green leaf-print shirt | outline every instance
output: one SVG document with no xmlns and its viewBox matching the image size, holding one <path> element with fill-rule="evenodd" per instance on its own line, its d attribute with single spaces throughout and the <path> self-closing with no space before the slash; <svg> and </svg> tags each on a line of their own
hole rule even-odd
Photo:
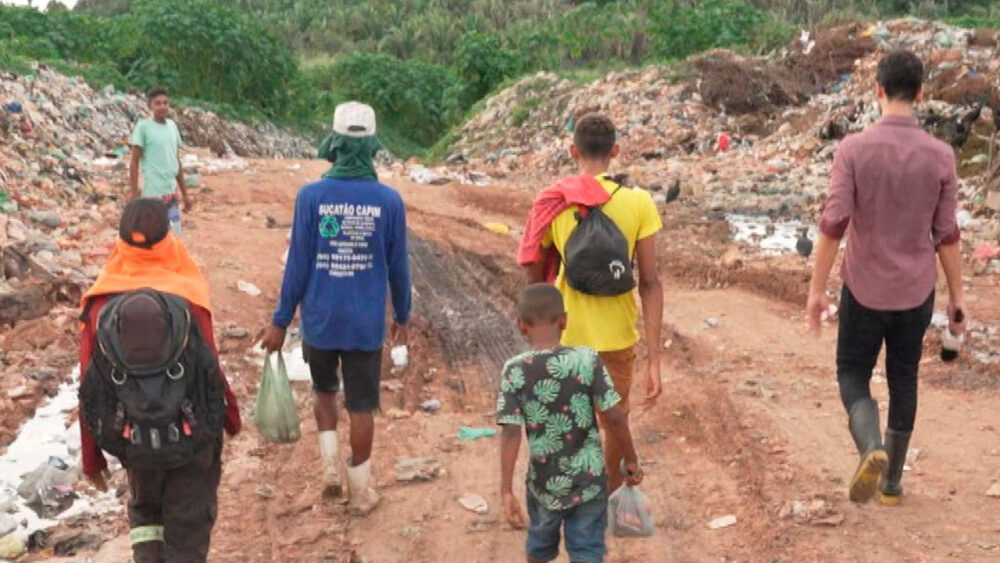
<svg viewBox="0 0 1000 563">
<path fill-rule="evenodd" d="M 605 490 L 607 480 L 602 446 L 594 410 L 606 411 L 619 403 L 620 398 L 597 353 L 591 349 L 562 347 L 552 350 L 526 352 L 508 361 L 502 372 L 497 408 L 497 420 L 499 425 L 519 425 L 525 427 L 530 451 L 530 464 L 527 481 L 528 490 L 546 509 L 554 511 L 567 509 L 593 500 Z"/>
</svg>

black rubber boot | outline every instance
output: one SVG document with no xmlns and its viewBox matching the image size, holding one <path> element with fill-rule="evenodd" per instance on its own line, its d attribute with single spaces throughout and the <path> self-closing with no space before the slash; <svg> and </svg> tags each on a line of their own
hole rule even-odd
<svg viewBox="0 0 1000 563">
<path fill-rule="evenodd" d="M 878 488 L 878 484 L 883 472 L 888 464 L 888 458 L 882 444 L 877 402 L 869 398 L 856 401 L 849 409 L 849 428 L 858 450 L 860 457 L 860 462 L 850 483 L 849 494 L 850 500 L 854 502 L 866 502 L 874 496 Z"/>
<path fill-rule="evenodd" d="M 887 429 L 885 441 L 888 463 L 880 484 L 880 494 L 879 499 L 882 504 L 890 506 L 898 505 L 903 492 L 901 485 L 901 479 L 903 474 L 911 433 Z"/>
</svg>

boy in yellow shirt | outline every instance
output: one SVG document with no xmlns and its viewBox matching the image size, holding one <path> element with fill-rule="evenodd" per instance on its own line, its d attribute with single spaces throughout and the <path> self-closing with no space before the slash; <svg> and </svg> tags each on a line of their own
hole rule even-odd
<svg viewBox="0 0 1000 563">
<path fill-rule="evenodd" d="M 607 117 L 591 114 L 580 119 L 575 128 L 571 155 L 578 164 L 582 176 L 594 178 L 610 196 L 599 208 L 621 232 L 628 244 L 628 258 L 637 265 L 638 275 L 637 287 L 645 318 L 645 331 L 649 353 L 649 363 L 646 375 L 644 404 L 652 404 L 661 392 L 660 349 L 663 302 L 662 286 L 658 274 L 655 235 L 663 226 L 652 196 L 643 190 L 623 188 L 613 181 L 607 173 L 611 160 L 619 154 L 614 124 Z M 569 347 L 586 346 L 598 351 L 621 398 L 622 409 L 628 414 L 635 359 L 635 346 L 639 341 L 637 304 L 632 291 L 610 296 L 588 294 L 571 287 L 566 274 L 567 245 L 579 222 L 578 216 L 579 206 L 570 206 L 553 218 L 541 243 L 543 248 L 554 248 L 565 260 L 554 283 L 564 298 L 568 321 L 560 343 Z M 609 491 L 615 491 L 623 482 L 620 466 L 623 447 L 610 435 L 606 437 L 605 452 L 609 474 Z M 543 260 L 524 265 L 530 283 L 545 281 Z"/>
</svg>

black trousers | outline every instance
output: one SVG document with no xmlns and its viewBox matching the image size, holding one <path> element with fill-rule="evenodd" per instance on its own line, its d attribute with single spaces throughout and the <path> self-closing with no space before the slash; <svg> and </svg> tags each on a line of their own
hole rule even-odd
<svg viewBox="0 0 1000 563">
<path fill-rule="evenodd" d="M 888 428 L 908 433 L 913 429 L 917 408 L 918 370 L 923 348 L 923 339 L 933 314 L 934 300 L 933 291 L 923 304 L 913 309 L 900 311 L 881 311 L 870 309 L 859 303 L 845 284 L 842 294 L 837 351 L 837 369 L 840 392 L 845 409 L 849 409 L 857 400 L 870 398 L 870 379 L 883 343 L 886 347 L 885 371 L 890 395 Z"/>
<path fill-rule="evenodd" d="M 150 469 L 127 469 L 130 492 L 128 508 L 134 561 L 138 563 L 194 563 L 206 561 L 209 550 L 211 533 L 217 514 L 217 491 L 221 476 L 221 447 L 211 447 L 198 452 L 190 464 L 170 470 Z"/>
</svg>

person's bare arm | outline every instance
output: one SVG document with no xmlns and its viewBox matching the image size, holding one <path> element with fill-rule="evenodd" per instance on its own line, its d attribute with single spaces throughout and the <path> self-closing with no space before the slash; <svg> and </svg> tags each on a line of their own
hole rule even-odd
<svg viewBox="0 0 1000 563">
<path fill-rule="evenodd" d="M 142 147 L 132 146 L 131 150 L 129 172 L 129 198 L 134 199 L 140 197 L 139 186 L 139 180 L 140 162 L 143 151 Z"/>
<path fill-rule="evenodd" d="M 663 290 L 658 271 L 655 236 L 650 236 L 638 241 L 635 250 L 639 273 L 638 289 L 642 306 L 649 359 L 649 364 L 647 374 L 645 404 L 652 404 L 662 392 L 662 386 L 660 365 L 661 337 L 664 301 L 663 300 Z"/>
<path fill-rule="evenodd" d="M 964 322 L 955 323 L 955 311 L 959 310 L 963 311 L 963 318 L 967 315 L 965 308 L 965 299 L 962 275 L 962 265 L 961 244 L 959 240 L 952 244 L 942 245 L 937 248 L 938 257 L 945 274 L 949 289 L 949 298 L 948 313 L 950 324 L 949 328 L 953 334 L 961 334 L 964 330 Z"/>
<path fill-rule="evenodd" d="M 528 284 L 541 283 L 545 281 L 544 260 L 523 265 L 522 268 L 525 274 L 526 280 Z"/>
<path fill-rule="evenodd" d="M 524 529 L 527 519 L 519 501 L 513 492 L 512 484 L 514 470 L 519 452 L 521 441 L 522 427 L 515 425 L 503 425 L 501 435 L 501 491 L 504 514 L 510 525 L 516 529 Z"/>
<path fill-rule="evenodd" d="M 643 474 L 638 462 L 637 454 L 634 448 L 627 417 L 620 407 L 615 406 L 604 412 L 604 417 L 608 434 L 612 437 L 615 442 L 624 448 L 623 454 L 627 484 L 634 486 L 640 484 L 643 479 Z"/>
<path fill-rule="evenodd" d="M 183 166 L 181 163 L 179 167 L 176 179 L 178 187 L 182 197 L 183 210 L 186 212 L 191 210 L 192 203 L 189 197 L 185 184 Z M 178 149 L 177 159 L 180 164 L 181 162 L 181 157 L 180 152 Z"/>
<path fill-rule="evenodd" d="M 829 303 L 826 294 L 826 288 L 832 268 L 835 262 L 839 249 L 840 240 L 820 232 L 815 247 L 815 261 L 813 273 L 810 285 L 807 306 L 807 313 L 809 321 L 809 328 L 814 334 L 819 335 L 821 331 L 822 314 L 829 309 Z"/>
</svg>

